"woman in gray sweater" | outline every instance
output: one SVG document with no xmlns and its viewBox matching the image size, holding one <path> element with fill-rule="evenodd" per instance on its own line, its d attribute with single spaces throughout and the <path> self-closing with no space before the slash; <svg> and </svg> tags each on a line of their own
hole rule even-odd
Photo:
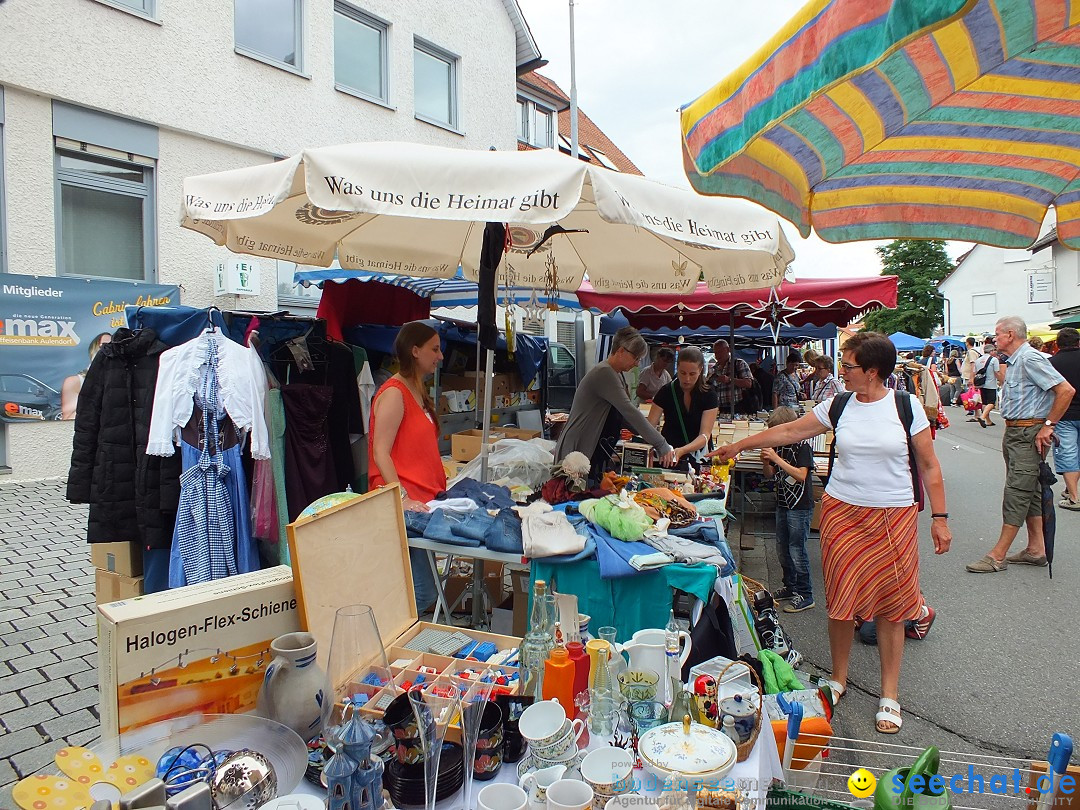
<svg viewBox="0 0 1080 810">
<path fill-rule="evenodd" d="M 672 447 L 632 402 L 622 374 L 637 366 L 648 352 L 647 343 L 637 330 L 631 327 L 624 327 L 615 334 L 609 357 L 586 374 L 577 389 L 567 423 L 559 438 L 555 454 L 556 461 L 561 462 L 571 451 L 580 451 L 592 460 L 591 480 L 594 484 L 612 465 L 611 459 L 624 424 L 654 447 L 662 465 L 669 466 L 675 461 Z"/>
</svg>

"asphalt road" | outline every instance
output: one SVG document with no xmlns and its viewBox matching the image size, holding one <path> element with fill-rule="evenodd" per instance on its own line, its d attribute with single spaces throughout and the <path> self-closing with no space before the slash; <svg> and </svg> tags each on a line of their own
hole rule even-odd
<svg viewBox="0 0 1080 810">
<path fill-rule="evenodd" d="M 1079 561 L 1072 548 L 1080 541 L 1080 513 L 1058 510 L 1057 549 L 1054 579 L 1050 579 L 1046 568 L 1015 565 L 998 574 L 968 574 L 963 566 L 985 554 L 998 538 L 1004 466 L 1000 451 L 1003 426 L 983 428 L 967 421 L 959 408 L 948 408 L 952 427 L 939 433 L 934 445 L 944 473 L 954 539 L 950 553 L 936 557 L 929 535 L 929 509 L 920 518 L 921 577 L 924 594 L 937 611 L 937 619 L 927 639 L 907 642 L 901 680 L 901 701 L 905 722 L 900 735 L 889 738 L 874 731 L 879 679 L 877 649 L 854 642 L 850 687 L 836 716 L 836 732 L 847 737 L 919 747 L 935 744 L 948 751 L 980 751 L 1008 757 L 1045 759 L 1052 732 L 1065 731 L 1080 740 L 1080 688 L 1078 680 L 1080 608 L 1076 599 Z M 805 613 L 783 616 L 783 623 L 808 661 L 826 671 L 830 669 L 823 587 L 820 583 L 820 549 L 814 534 L 810 546 L 818 607 Z M 778 566 L 770 553 L 770 579 L 779 585 Z M 1022 528 L 1012 552 L 1021 549 L 1027 533 Z"/>
</svg>

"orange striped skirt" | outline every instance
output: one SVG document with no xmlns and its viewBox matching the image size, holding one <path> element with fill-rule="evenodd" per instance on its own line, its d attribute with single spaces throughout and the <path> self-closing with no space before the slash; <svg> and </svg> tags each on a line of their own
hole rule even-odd
<svg viewBox="0 0 1080 810">
<path fill-rule="evenodd" d="M 919 618 L 922 600 L 919 582 L 919 566 L 917 540 L 917 507 L 866 507 L 850 505 L 825 493 L 822 499 L 820 532 L 827 612 L 830 619 L 852 620 L 856 617 L 889 621 L 905 621 Z"/>
</svg>

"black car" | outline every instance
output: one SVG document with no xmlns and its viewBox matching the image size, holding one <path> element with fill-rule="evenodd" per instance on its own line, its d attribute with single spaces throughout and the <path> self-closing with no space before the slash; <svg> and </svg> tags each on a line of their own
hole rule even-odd
<svg viewBox="0 0 1080 810">
<path fill-rule="evenodd" d="M 11 423 L 59 419 L 61 412 L 61 394 L 45 383 L 29 375 L 18 373 L 1 373 L 0 378 L 0 420 Z"/>
</svg>

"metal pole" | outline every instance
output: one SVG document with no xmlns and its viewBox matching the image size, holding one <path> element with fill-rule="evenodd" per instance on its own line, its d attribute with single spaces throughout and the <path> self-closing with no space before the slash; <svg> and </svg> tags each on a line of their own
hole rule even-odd
<svg viewBox="0 0 1080 810">
<path fill-rule="evenodd" d="M 735 401 L 737 389 L 734 384 L 735 378 L 735 363 L 734 306 L 729 312 L 729 336 L 730 340 L 729 363 L 729 382 L 731 393 L 731 417 L 733 422 L 735 419 L 735 411 L 736 405 Z"/>
<path fill-rule="evenodd" d="M 483 393 L 483 407 L 482 442 L 480 451 L 481 465 L 481 482 L 488 482 L 488 444 L 492 414 L 492 400 L 494 352 L 489 348 L 486 352 L 485 375 L 485 383 Z"/>
<path fill-rule="evenodd" d="M 579 157 L 578 130 L 578 111 L 576 77 L 575 34 L 574 0 L 569 0 L 570 64 L 571 77 L 570 92 L 571 146 L 571 156 L 576 159 Z"/>
</svg>

